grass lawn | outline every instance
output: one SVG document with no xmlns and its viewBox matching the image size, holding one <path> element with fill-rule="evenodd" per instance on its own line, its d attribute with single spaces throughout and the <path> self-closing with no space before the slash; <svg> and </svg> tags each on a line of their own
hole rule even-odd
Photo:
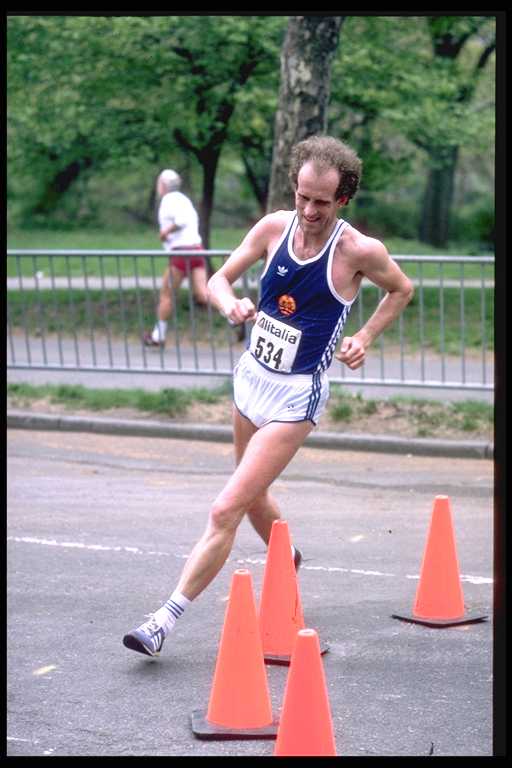
<svg viewBox="0 0 512 768">
<path fill-rule="evenodd" d="M 32 250 L 152 250 L 163 253 L 163 249 L 154 231 L 149 228 L 120 233 L 101 230 L 55 231 L 47 230 L 16 230 L 8 232 L 7 249 Z M 52 257 L 50 266 L 48 256 L 28 257 L 11 257 L 7 258 L 7 275 L 12 278 L 19 273 L 28 276 L 40 271 L 57 276 L 80 276 L 85 272 L 90 275 L 100 275 L 102 270 L 106 275 L 132 275 L 151 276 L 153 268 L 149 257 L 103 257 L 100 262 L 99 257 L 58 256 Z M 418 264 L 401 260 L 403 256 L 440 255 L 464 256 L 470 252 L 461 246 L 453 246 L 448 249 L 437 249 L 416 241 L 389 239 L 385 243 L 391 256 L 400 256 L 401 266 L 410 277 L 439 278 L 439 266 L 435 264 Z M 230 251 L 239 245 L 248 230 L 241 228 L 212 230 L 210 249 Z M 494 265 L 464 264 L 463 279 L 494 279 Z M 442 266 L 443 278 L 459 279 L 462 273 L 460 264 L 448 263 Z M 220 260 L 216 260 L 214 265 L 220 265 Z"/>
<path fill-rule="evenodd" d="M 390 432 L 400 424 L 402 430 L 419 437 L 439 436 L 440 431 L 449 436 L 464 436 L 470 433 L 488 437 L 492 434 L 494 414 L 493 406 L 484 402 L 469 400 L 452 403 L 408 397 L 396 397 L 385 400 L 365 398 L 360 394 L 351 394 L 339 385 L 333 384 L 324 426 L 335 425 L 350 432 L 358 424 L 364 423 L 370 432 Z M 232 380 L 213 390 L 198 388 L 185 389 L 165 388 L 157 392 L 148 392 L 141 389 L 95 389 L 77 385 L 32 385 L 25 383 L 12 383 L 7 386 L 8 399 L 12 406 L 25 408 L 38 403 L 48 403 L 61 406 L 65 411 L 83 410 L 96 412 L 107 411 L 118 408 L 170 418 L 184 418 L 194 404 L 201 404 L 206 408 L 224 404 L 223 412 L 229 415 L 232 396 Z"/>
</svg>

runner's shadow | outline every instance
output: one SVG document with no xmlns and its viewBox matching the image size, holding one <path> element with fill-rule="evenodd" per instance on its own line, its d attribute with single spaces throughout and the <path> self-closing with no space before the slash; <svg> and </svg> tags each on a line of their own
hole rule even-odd
<svg viewBox="0 0 512 768">
<path fill-rule="evenodd" d="M 171 658 L 165 659 L 162 658 L 144 657 L 141 654 L 141 658 L 134 661 L 126 668 L 125 673 L 132 677 L 150 680 L 162 675 L 162 671 L 167 671 L 175 666 L 175 659 Z"/>
</svg>

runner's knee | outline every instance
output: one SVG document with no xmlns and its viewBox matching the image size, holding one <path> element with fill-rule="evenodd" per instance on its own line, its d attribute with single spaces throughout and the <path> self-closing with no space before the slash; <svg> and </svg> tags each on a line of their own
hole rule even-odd
<svg viewBox="0 0 512 768">
<path fill-rule="evenodd" d="M 210 513 L 210 518 L 212 526 L 217 530 L 232 531 L 238 527 L 243 513 L 238 506 L 225 500 L 220 497 L 213 504 Z"/>
</svg>

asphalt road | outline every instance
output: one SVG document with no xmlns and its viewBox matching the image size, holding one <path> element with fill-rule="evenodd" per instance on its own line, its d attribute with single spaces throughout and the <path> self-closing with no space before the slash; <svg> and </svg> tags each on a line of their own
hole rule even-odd
<svg viewBox="0 0 512 768">
<path fill-rule="evenodd" d="M 121 636 L 169 597 L 191 547 L 204 528 L 209 505 L 232 469 L 231 448 L 228 444 L 90 434 L 8 430 L 7 751 L 8 756 L 271 756 L 273 741 L 200 741 L 191 732 L 190 713 L 207 707 L 232 573 L 236 567 L 250 568 L 258 600 L 263 576 L 265 550 L 247 522 L 242 523 L 230 559 L 214 583 L 188 608 L 156 660 L 124 649 Z M 493 461 L 481 459 L 453 459 L 302 449 L 273 488 L 294 540 L 305 557 L 299 578 L 305 620 L 331 648 L 323 658 L 338 756 L 486 756 L 492 754 L 492 633 Z M 439 630 L 397 621 L 390 614 L 412 607 L 433 503 L 436 494 L 450 496 L 466 608 L 489 615 L 489 621 Z M 273 710 L 280 709 L 288 667 L 267 667 Z"/>
</svg>

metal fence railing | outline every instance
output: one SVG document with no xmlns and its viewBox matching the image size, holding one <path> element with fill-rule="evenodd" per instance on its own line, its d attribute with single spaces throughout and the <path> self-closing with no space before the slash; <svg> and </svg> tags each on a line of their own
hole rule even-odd
<svg viewBox="0 0 512 768">
<path fill-rule="evenodd" d="M 165 348 L 151 349 L 142 344 L 143 331 L 153 327 L 162 276 L 168 258 L 164 251 L 126 250 L 7 250 L 7 368 L 32 369 L 230 376 L 245 345 L 243 329 L 232 329 L 213 308 L 196 306 L 186 279 L 173 305 Z M 381 335 L 362 369 L 353 372 L 335 360 L 329 372 L 331 382 L 345 384 L 485 390 L 494 389 L 494 256 L 393 256 L 415 284 L 415 297 L 400 318 Z M 373 311 L 383 293 L 365 279 L 346 326 L 346 334 L 354 333 Z M 259 265 L 245 275 L 235 289 L 257 300 Z M 211 270 L 217 269 L 230 251 L 204 251 Z M 186 258 L 202 254 L 197 251 L 175 251 Z"/>
</svg>

